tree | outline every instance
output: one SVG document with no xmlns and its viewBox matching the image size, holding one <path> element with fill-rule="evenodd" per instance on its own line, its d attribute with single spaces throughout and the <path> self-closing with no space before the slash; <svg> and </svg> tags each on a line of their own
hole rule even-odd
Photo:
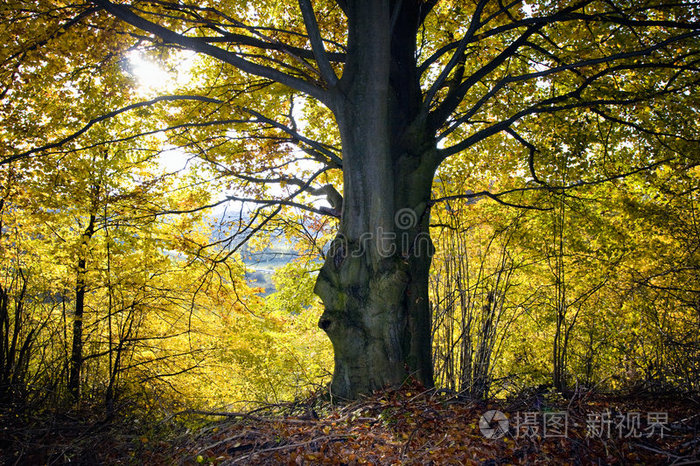
<svg viewBox="0 0 700 466">
<path fill-rule="evenodd" d="M 536 205 L 519 205 L 515 196 L 527 190 L 565 190 L 588 183 L 598 183 L 668 161 L 653 156 L 620 161 L 584 154 L 577 174 L 565 185 L 558 184 L 547 159 L 526 137 L 541 130 L 548 114 L 568 114 L 589 125 L 604 121 L 624 129 L 617 146 L 634 137 L 656 139 L 658 144 L 697 143 L 697 130 L 679 118 L 665 118 L 664 113 L 694 106 L 692 95 L 697 84 L 700 28 L 697 4 L 606 0 L 511 2 L 484 0 L 465 2 L 425 0 L 299 0 L 298 8 L 272 1 L 208 4 L 164 1 L 117 3 L 106 0 L 92 0 L 88 6 L 71 6 L 67 26 L 120 31 L 160 49 L 184 49 L 199 53 L 211 71 L 201 78 L 210 85 L 196 93 L 166 97 L 135 105 L 142 106 L 178 101 L 199 105 L 179 112 L 170 128 L 206 161 L 227 165 L 221 173 L 247 183 L 278 184 L 296 188 L 277 198 L 259 188 L 249 200 L 266 209 L 254 232 L 279 210 L 269 206 L 295 206 L 339 218 L 338 230 L 314 285 L 326 308 L 318 323 L 334 343 L 335 363 L 332 393 L 348 399 L 384 386 L 400 384 L 411 376 L 427 386 L 433 385 L 428 284 L 432 250 L 428 231 L 433 177 L 442 163 L 454 155 L 476 150 L 486 164 L 498 164 L 504 147 L 523 153 L 513 170 L 529 173 L 530 183 L 502 192 L 482 189 L 455 195 L 470 198 L 486 197 L 510 206 L 541 208 Z M 303 180 L 282 169 L 298 154 L 288 148 L 292 142 L 322 167 Z M 291 106 L 304 101 L 310 130 L 299 129 Z M 319 208 L 304 202 L 303 193 L 326 196 L 330 206 Z M 5 164 L 41 151 L 37 148 L 13 151 L 2 160 Z M 214 131 L 226 128 L 229 146 L 212 144 Z M 248 146 L 231 142 L 231 128 L 249 137 Z M 102 119 L 96 118 L 68 138 L 77 137 Z M 236 159 L 223 153 L 234 149 L 247 154 Z M 105 20 L 105 13 L 123 22 L 121 27 Z M 671 158 L 681 162 L 685 156 L 672 152 Z M 131 105 L 101 118 L 136 108 Z"/>
</svg>

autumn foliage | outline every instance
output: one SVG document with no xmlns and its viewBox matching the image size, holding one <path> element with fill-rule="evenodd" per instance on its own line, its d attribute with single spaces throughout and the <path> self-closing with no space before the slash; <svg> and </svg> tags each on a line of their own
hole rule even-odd
<svg viewBox="0 0 700 466">
<path fill-rule="evenodd" d="M 0 5 L 0 353 L 0 462 L 11 464 L 111 463 L 180 464 L 687 464 L 698 460 L 700 371 L 700 28 L 698 3 L 629 1 L 531 2 L 420 0 L 357 2 L 340 0 L 181 2 L 9 0 Z M 413 214 L 409 228 L 398 230 L 390 257 L 352 256 L 340 240 L 395 226 L 398 212 Z M 486 438 L 479 420 L 488 411 L 502 411 L 510 426 L 500 439 Z M 567 435 L 547 437 L 541 421 L 566 413 Z M 409 246 L 423 238 L 430 254 L 421 257 Z M 366 12 L 371 5 L 383 13 L 379 26 Z"/>
</svg>

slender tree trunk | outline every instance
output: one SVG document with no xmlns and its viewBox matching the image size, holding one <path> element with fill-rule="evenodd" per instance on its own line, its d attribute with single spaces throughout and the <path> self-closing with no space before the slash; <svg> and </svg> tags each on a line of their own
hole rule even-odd
<svg viewBox="0 0 700 466">
<path fill-rule="evenodd" d="M 416 12 L 403 8 L 392 24 L 390 2 L 376 1 L 347 2 L 350 23 L 348 59 L 333 110 L 339 126 L 343 147 L 344 201 L 339 231 L 319 275 L 315 290 L 324 302 L 325 310 L 318 324 L 332 340 L 335 356 L 335 372 L 331 388 L 334 395 L 348 399 L 387 386 L 397 386 L 412 377 L 430 387 L 433 382 L 430 333 L 430 310 L 428 296 L 428 276 L 433 249 L 428 230 L 432 181 L 437 164 L 435 144 L 420 117 L 420 89 L 415 72 L 415 29 L 418 24 Z"/>
<path fill-rule="evenodd" d="M 85 297 L 87 284 L 86 283 L 86 272 L 88 248 L 89 243 L 94 233 L 96 216 L 91 213 L 88 225 L 82 237 L 78 261 L 78 265 L 76 277 L 76 293 L 75 310 L 73 322 L 73 337 L 71 351 L 71 356 L 68 385 L 67 387 L 69 392 L 76 401 L 80 398 L 80 376 L 83 363 L 83 324 Z"/>
<path fill-rule="evenodd" d="M 555 268 L 555 291 L 556 323 L 554 340 L 553 345 L 553 386 L 559 391 L 563 392 L 566 388 L 566 374 L 568 337 L 566 317 L 567 310 L 566 297 L 566 288 L 564 262 L 564 249 L 563 236 L 565 217 L 564 203 L 561 199 L 559 205 L 554 221 Z"/>
</svg>

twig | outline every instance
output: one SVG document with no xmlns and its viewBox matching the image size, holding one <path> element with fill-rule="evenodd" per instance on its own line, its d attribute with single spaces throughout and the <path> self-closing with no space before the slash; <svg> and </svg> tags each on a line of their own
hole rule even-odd
<svg viewBox="0 0 700 466">
<path fill-rule="evenodd" d="M 250 454 L 234 459 L 229 462 L 222 463 L 222 465 L 230 465 L 238 463 L 255 455 L 288 449 L 291 449 L 317 442 L 343 440 L 352 436 L 349 435 L 329 435 L 327 436 L 318 437 L 304 442 L 283 445 L 252 452 Z"/>
<path fill-rule="evenodd" d="M 406 441 L 403 446 L 401 452 L 401 459 L 405 458 L 409 448 L 410 443 L 415 435 L 421 427 L 419 424 L 411 433 Z"/>
<path fill-rule="evenodd" d="M 672 453 L 651 447 L 648 446 L 640 443 L 635 443 L 634 445 L 653 452 L 660 454 L 666 455 L 669 459 L 673 458 L 675 460 L 682 459 L 683 457 L 676 455 L 672 454 Z"/>
<path fill-rule="evenodd" d="M 298 424 L 315 423 L 319 421 L 315 419 L 282 418 L 275 418 L 255 416 L 249 413 L 235 412 L 220 412 L 214 411 L 192 410 L 188 410 L 177 413 L 177 415 L 190 414 L 209 416 L 218 416 L 230 418 L 237 418 L 246 419 L 259 422 L 277 423 L 275 422 Z"/>
</svg>

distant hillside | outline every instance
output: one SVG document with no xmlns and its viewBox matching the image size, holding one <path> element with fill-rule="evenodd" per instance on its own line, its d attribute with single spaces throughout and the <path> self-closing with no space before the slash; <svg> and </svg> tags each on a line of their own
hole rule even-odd
<svg viewBox="0 0 700 466">
<path fill-rule="evenodd" d="M 262 295 L 266 296 L 275 291 L 275 287 L 272 281 L 272 275 L 276 269 L 289 263 L 297 256 L 292 243 L 282 238 L 272 238 L 268 247 L 261 251 L 252 251 L 248 244 L 242 247 L 241 257 L 246 267 L 246 272 L 245 276 L 249 285 L 262 288 L 266 291 Z"/>
</svg>

